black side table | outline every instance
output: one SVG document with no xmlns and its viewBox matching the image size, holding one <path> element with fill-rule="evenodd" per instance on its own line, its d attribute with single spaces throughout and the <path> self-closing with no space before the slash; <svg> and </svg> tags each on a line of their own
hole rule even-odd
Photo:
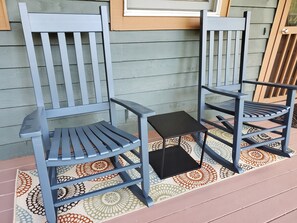
<svg viewBox="0 0 297 223">
<path fill-rule="evenodd" d="M 148 118 L 148 121 L 163 139 L 163 148 L 159 150 L 149 152 L 149 161 L 151 165 L 159 177 L 163 179 L 199 168 L 202 166 L 204 151 L 207 135 L 208 129 L 184 111 L 176 112 L 152 116 Z M 204 141 L 203 143 L 200 161 L 200 165 L 180 146 L 181 136 L 197 132 L 204 133 Z M 166 145 L 166 139 L 175 137 L 179 137 L 178 145 L 165 149 Z"/>
</svg>

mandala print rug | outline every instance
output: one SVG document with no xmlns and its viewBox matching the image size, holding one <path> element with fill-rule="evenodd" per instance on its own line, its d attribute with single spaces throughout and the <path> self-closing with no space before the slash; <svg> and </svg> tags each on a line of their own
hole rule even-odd
<svg viewBox="0 0 297 223">
<path fill-rule="evenodd" d="M 81 223 L 96 223 L 111 219 L 146 207 L 126 188 L 113 192 L 107 193 L 76 202 L 69 203 L 58 208 L 58 221 L 61 223 L 68 223 L 72 222 Z M 150 166 L 150 194 L 155 204 L 220 181 L 238 174 L 233 172 L 217 163 L 205 153 L 202 168 L 198 169 L 163 180 L 160 179 Z M 14 222 L 37 223 L 42 223 L 46 221 L 38 177 L 38 173 L 35 169 L 30 171 L 18 171 L 16 183 L 14 217 Z M 104 171 L 113 167 L 110 161 L 108 159 L 84 164 L 68 166 L 58 169 L 58 181 L 62 182 L 79 177 L 88 175 Z M 70 187 L 60 189 L 58 192 L 59 199 L 64 199 L 108 186 L 115 185 L 122 180 L 116 173 L 108 176 L 102 177 L 94 180 L 76 184 Z M 240 163 L 241 168 L 247 171 L 276 162 L 285 158 L 260 150 L 254 148 L 241 152 Z M 191 136 L 183 136 L 181 143 L 182 147 L 198 162 L 200 161 L 201 149 L 194 141 Z M 231 148 L 208 136 L 207 144 L 223 157 L 231 161 Z M 233 136 L 220 130 L 211 130 L 214 134 L 222 136 L 227 140 L 231 142 Z M 161 149 L 162 145 L 162 141 L 157 141 L 149 144 L 150 151 Z M 263 134 L 254 138 L 258 141 L 267 140 L 268 136 Z M 179 139 L 175 138 L 167 141 L 167 145 L 176 145 Z M 129 173 L 132 178 L 138 177 L 138 172 L 130 171 Z M 256 129 L 250 128 L 245 128 L 244 132 L 252 132 Z M 274 143 L 272 146 L 276 148 L 280 148 L 280 143 Z M 132 159 L 137 159 L 131 152 L 128 156 Z"/>
</svg>

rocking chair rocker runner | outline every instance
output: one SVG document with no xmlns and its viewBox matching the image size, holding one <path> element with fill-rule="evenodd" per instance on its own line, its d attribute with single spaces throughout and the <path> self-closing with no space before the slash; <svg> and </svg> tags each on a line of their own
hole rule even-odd
<svg viewBox="0 0 297 223">
<path fill-rule="evenodd" d="M 26 3 L 19 3 L 21 17 L 27 49 L 34 88 L 37 105 L 37 109 L 24 119 L 20 132 L 21 138 L 31 138 L 38 172 L 45 211 L 48 222 L 56 222 L 57 216 L 56 211 L 59 206 L 97 195 L 117 190 L 124 187 L 129 187 L 134 194 L 148 206 L 152 206 L 152 199 L 148 196 L 149 190 L 148 134 L 147 129 L 147 117 L 154 115 L 153 111 L 138 104 L 131 102 L 114 98 L 114 86 L 112 76 L 112 68 L 107 10 L 103 5 L 100 9 L 101 14 L 63 14 L 27 13 Z M 110 157 L 115 169 L 63 182 L 57 181 L 57 167 L 102 160 Z M 66 199 L 57 199 L 57 189 L 65 187 L 111 174 L 119 174 L 124 182 L 119 184 Z M 48 128 L 48 119 L 61 118 L 101 111 L 109 115 L 110 119 L 106 121 L 100 121 L 90 125 L 68 128 L 55 128 L 52 133 Z M 138 122 L 139 138 L 115 127 L 115 104 L 119 104 L 137 115 Z M 42 86 L 47 79 L 51 98 L 44 97 L 43 91 L 48 87 Z M 99 69 L 101 72 L 101 64 L 104 64 L 106 74 L 104 81 L 100 80 Z M 138 171 L 138 176 L 131 178 L 127 171 Z M 103 59 L 97 56 L 103 54 Z M 100 86 L 106 83 L 106 88 Z"/>
<path fill-rule="evenodd" d="M 246 69 L 248 50 L 248 42 L 250 18 L 250 12 L 244 12 L 244 18 L 207 17 L 207 11 L 201 11 L 200 49 L 199 66 L 200 72 L 198 90 L 199 97 L 198 106 L 198 121 L 204 122 L 233 135 L 233 143 L 229 142 L 213 134 L 209 133 L 210 136 L 232 148 L 232 161 L 225 159 L 208 146 L 205 147 L 205 151 L 214 159 L 235 172 L 243 172 L 239 165 L 240 151 L 256 147 L 275 154 L 290 157 L 290 151 L 288 147 L 294 105 L 296 86 L 246 80 Z M 257 103 L 248 100 L 248 95 L 243 92 L 243 84 L 263 85 L 283 88 L 287 90 L 287 98 L 286 105 Z M 223 117 L 219 115 L 217 117 L 220 121 L 213 121 L 205 116 L 205 109 L 211 109 L 216 113 L 221 112 L 233 116 L 234 120 L 234 126 Z M 279 125 L 269 128 L 265 128 L 261 126 L 249 123 L 260 121 L 273 119 L 284 114 L 284 121 Z M 258 142 L 252 137 L 269 132 L 277 134 L 277 136 L 263 142 Z M 212 103 L 206 101 L 206 96 L 213 95 L 226 98 L 224 102 Z M 257 130 L 251 133 L 243 134 L 243 125 L 251 126 Z M 281 149 L 272 148 L 271 144 L 275 142 L 281 142 Z M 242 140 L 249 144 L 241 145 Z M 201 136 L 197 136 L 199 141 Z"/>
</svg>

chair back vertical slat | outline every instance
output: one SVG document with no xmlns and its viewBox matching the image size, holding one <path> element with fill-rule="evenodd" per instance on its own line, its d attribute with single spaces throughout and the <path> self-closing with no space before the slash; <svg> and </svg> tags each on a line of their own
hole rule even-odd
<svg viewBox="0 0 297 223">
<path fill-rule="evenodd" d="M 214 31 L 210 31 L 209 42 L 209 59 L 208 63 L 209 67 L 208 65 L 209 69 L 208 67 L 209 72 L 207 73 L 209 73 L 208 80 L 208 86 L 212 86 L 213 78 L 213 69 L 214 63 L 213 65 L 214 61 L 213 59 L 214 55 Z"/>
<path fill-rule="evenodd" d="M 34 49 L 34 45 L 33 38 L 31 32 L 32 32 L 27 9 L 26 4 L 20 4 L 19 9 L 20 7 L 20 12 L 23 28 L 24 26 L 24 34 L 25 40 L 27 47 L 27 52 L 31 71 L 33 84 L 34 86 L 34 90 L 36 101 L 37 106 L 39 107 L 43 107 L 44 103 L 42 91 L 40 79 L 37 62 L 36 58 L 36 54 Z"/>
<path fill-rule="evenodd" d="M 88 93 L 86 77 L 84 62 L 83 54 L 81 37 L 81 33 L 79 32 L 74 32 L 74 39 L 76 55 L 78 70 L 80 86 L 82 98 L 82 102 L 85 106 L 85 104 L 89 104 L 89 100 Z"/>
<path fill-rule="evenodd" d="M 238 73 L 239 59 L 240 41 L 240 33 L 241 32 L 237 31 L 235 33 L 235 40 L 234 47 L 235 45 L 234 55 L 234 59 L 233 76 L 233 84 L 237 84 L 239 80 L 238 79 Z"/>
<path fill-rule="evenodd" d="M 220 86 L 221 84 L 222 67 L 223 53 L 223 31 L 219 31 L 218 49 L 218 59 L 217 64 L 218 62 L 217 67 L 217 86 Z"/>
<path fill-rule="evenodd" d="M 230 62 L 231 55 L 231 51 L 232 31 L 227 31 L 227 43 L 226 56 L 225 73 L 225 85 L 229 84 L 230 72 L 230 68 L 231 60 Z"/>
<path fill-rule="evenodd" d="M 47 72 L 50 90 L 53 107 L 54 108 L 60 108 L 59 98 L 58 95 L 57 84 L 54 67 L 53 61 L 53 57 L 51 47 L 49 36 L 49 34 L 47 33 L 41 33 L 41 37 L 43 48 L 46 65 Z"/>
<path fill-rule="evenodd" d="M 103 40 L 103 46 L 104 52 L 105 66 L 107 83 L 108 93 L 108 97 L 110 98 L 114 97 L 114 84 L 112 76 L 112 68 L 111 53 L 110 44 L 109 31 L 108 22 L 107 23 L 104 21 L 108 21 L 108 18 L 107 12 L 106 10 L 102 10 L 102 6 L 100 9 L 102 18 Z"/>
<path fill-rule="evenodd" d="M 66 91 L 68 106 L 75 106 L 73 90 L 72 81 L 70 70 L 68 54 L 67 46 L 66 41 L 65 33 L 58 33 L 58 42 L 59 40 L 60 53 L 62 62 L 62 66 L 64 75 L 64 79 Z"/>
<path fill-rule="evenodd" d="M 97 48 L 96 37 L 94 32 L 90 32 L 89 35 L 90 48 L 91 56 L 92 67 L 94 82 L 96 98 L 96 102 L 98 103 L 102 102 L 102 98 L 101 87 L 100 78 L 99 67 L 98 65 L 99 63 L 97 55 Z"/>
<path fill-rule="evenodd" d="M 205 85 L 206 62 L 206 55 L 207 49 L 206 51 L 207 39 L 207 30 L 205 26 L 201 26 L 200 29 L 200 33 L 199 52 L 199 61 L 200 59 L 199 67 L 198 86 L 198 99 L 197 116 L 197 120 L 200 122 L 204 117 L 203 112 L 205 108 L 204 103 L 200 103 L 204 98 L 205 91 L 203 90 L 201 86 Z M 203 24 L 207 17 L 207 12 L 205 11 L 201 11 L 200 18 L 200 23 Z"/>
<path fill-rule="evenodd" d="M 248 45 L 249 31 L 250 25 L 249 27 L 250 22 L 251 12 L 249 11 L 244 12 L 244 14 L 246 18 L 245 23 L 245 28 L 242 34 L 242 41 L 240 66 L 240 70 L 239 81 L 241 85 L 241 87 L 240 91 L 242 91 L 242 82 L 245 78 L 246 69 L 247 59 L 248 49 Z"/>
<path fill-rule="evenodd" d="M 206 72 L 206 52 L 207 38 L 206 39 L 207 32 L 205 27 L 201 27 L 200 32 L 200 36 L 204 36 L 202 37 L 200 37 L 199 54 L 200 59 L 199 68 L 200 75 L 199 76 L 199 85 L 205 85 L 205 77 L 204 73 Z M 205 18 L 206 20 L 206 12 L 203 11 L 201 15 L 200 19 L 201 23 Z M 198 89 L 201 90 L 201 88 Z M 199 92 L 200 94 L 202 93 L 200 92 Z M 201 98 L 201 95 L 200 96 Z"/>
<path fill-rule="evenodd" d="M 80 140 L 78 138 L 77 134 L 75 130 L 75 128 L 69 128 L 69 134 L 71 142 L 73 148 L 73 152 L 76 159 L 80 159 L 84 158 L 85 155 L 84 154 L 81 144 Z"/>
</svg>

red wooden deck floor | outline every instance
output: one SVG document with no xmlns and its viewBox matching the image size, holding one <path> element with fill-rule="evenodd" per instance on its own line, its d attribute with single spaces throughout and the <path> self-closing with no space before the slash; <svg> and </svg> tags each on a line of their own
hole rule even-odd
<svg viewBox="0 0 297 223">
<path fill-rule="evenodd" d="M 109 223 L 136 222 L 142 223 L 146 222 L 167 223 L 183 222 L 188 223 L 193 222 L 197 223 L 204 222 L 224 222 L 228 223 L 235 222 L 247 223 L 280 222 L 287 222 L 285 223 L 297 222 L 297 156 L 293 156 L 292 158 L 223 181 L 168 201 L 157 204 L 150 208 L 145 208 L 133 213 L 110 220 Z M 34 168 L 34 158 L 30 156 L 6 161 L 0 161 L 0 218 L 2 223 L 8 223 L 12 222 L 13 216 L 14 189 L 16 171 L 18 169 L 26 170 Z M 297 150 L 297 129 L 292 128 L 290 146 Z M 157 136 L 153 134 L 151 139 Z"/>
</svg>

